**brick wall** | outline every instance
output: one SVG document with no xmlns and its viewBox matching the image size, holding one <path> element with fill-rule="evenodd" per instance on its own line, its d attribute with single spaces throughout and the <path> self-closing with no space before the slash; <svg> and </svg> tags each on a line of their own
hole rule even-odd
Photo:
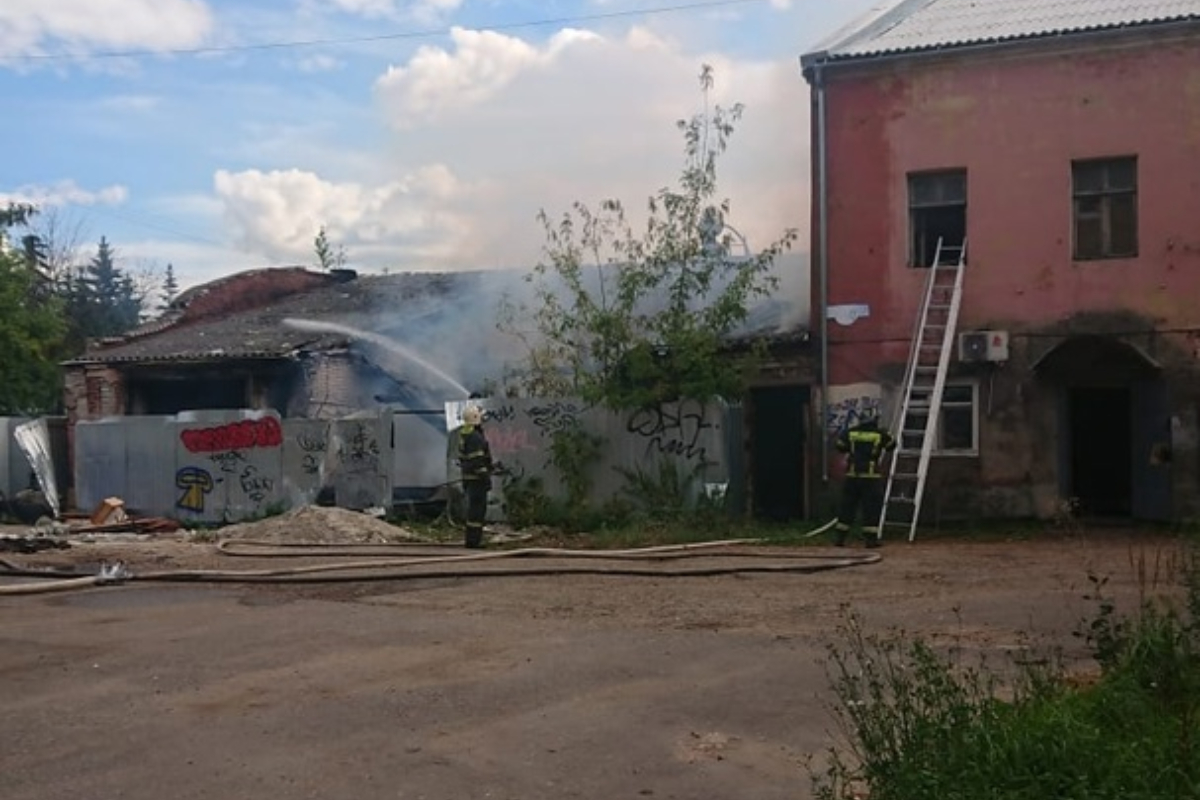
<svg viewBox="0 0 1200 800">
<path fill-rule="evenodd" d="M 335 282 L 337 277 L 326 274 L 313 272 L 302 267 L 287 267 L 240 273 L 193 289 L 195 295 L 187 298 L 181 322 L 185 323 L 264 306 L 290 295 L 310 290 Z"/>
</svg>

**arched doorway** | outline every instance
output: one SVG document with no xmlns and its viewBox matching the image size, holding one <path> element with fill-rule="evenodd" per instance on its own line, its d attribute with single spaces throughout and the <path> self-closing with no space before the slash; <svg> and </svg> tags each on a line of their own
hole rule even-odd
<svg viewBox="0 0 1200 800">
<path fill-rule="evenodd" d="M 1171 512 L 1170 439 L 1170 414 L 1167 392 L 1160 365 L 1136 347 L 1110 336 L 1073 336 L 1051 349 L 1033 366 L 1039 378 L 1059 388 L 1057 461 L 1061 494 L 1076 501 L 1083 515 L 1168 520 Z"/>
</svg>

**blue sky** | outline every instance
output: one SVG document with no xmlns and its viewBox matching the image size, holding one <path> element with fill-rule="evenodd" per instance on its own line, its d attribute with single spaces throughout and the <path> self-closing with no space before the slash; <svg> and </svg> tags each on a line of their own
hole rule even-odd
<svg viewBox="0 0 1200 800">
<path fill-rule="evenodd" d="M 674 182 L 681 164 L 681 142 L 673 122 L 700 109 L 697 75 L 702 62 L 715 66 L 717 103 L 744 102 L 747 111 L 723 164 L 721 193 L 733 200 L 730 220 L 755 246 L 792 227 L 808 232 L 808 94 L 796 61 L 805 48 L 876 4 L 871 0 L 738 0 L 718 5 L 680 0 L 59 0 L 5 0 L 0 6 L 0 90 L 6 123 L 0 127 L 0 200 L 35 201 L 88 250 L 105 235 L 127 268 L 147 274 L 171 264 L 184 287 L 247 268 L 313 263 L 313 238 L 321 225 L 346 253 L 348 265 L 367 271 L 439 270 L 533 265 L 545 240 L 535 214 L 615 196 L 636 210 L 658 187 Z"/>
</svg>

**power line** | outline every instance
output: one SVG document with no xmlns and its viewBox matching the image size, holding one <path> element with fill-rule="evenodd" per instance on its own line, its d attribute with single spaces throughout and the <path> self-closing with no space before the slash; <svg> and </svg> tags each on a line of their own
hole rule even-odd
<svg viewBox="0 0 1200 800">
<path fill-rule="evenodd" d="M 154 222 L 144 216 L 140 217 L 95 205 L 87 210 L 105 215 L 132 225 L 172 235 L 181 239 L 186 239 L 196 243 L 220 247 L 227 247 L 226 243 Z"/>
<path fill-rule="evenodd" d="M 171 55 L 182 56 L 277 50 L 309 47 L 373 43 L 377 42 L 442 37 L 451 34 L 453 27 L 405 31 L 365 36 L 284 41 L 253 44 L 148 50 L 101 51 L 81 53 L 49 53 L 8 56 L 0 55 L 0 62 L 13 61 L 97 60 Z M 617 11 L 520 21 L 479 26 L 481 30 L 499 31 L 610 20 L 631 17 L 706 10 L 717 8 L 762 3 L 766 0 L 703 0 L 645 9 Z"/>
</svg>

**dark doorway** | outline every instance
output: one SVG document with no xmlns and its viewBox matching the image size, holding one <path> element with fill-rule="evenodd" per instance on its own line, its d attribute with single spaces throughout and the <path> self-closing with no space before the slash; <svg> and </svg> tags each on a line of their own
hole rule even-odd
<svg viewBox="0 0 1200 800">
<path fill-rule="evenodd" d="M 805 519 L 805 423 L 809 398 L 808 388 L 802 386 L 757 387 L 750 392 L 751 420 L 750 472 L 752 483 L 752 507 L 755 518 L 781 522 Z"/>
<path fill-rule="evenodd" d="M 1132 396 L 1129 387 L 1078 388 L 1069 389 L 1068 406 L 1070 452 L 1070 494 L 1079 504 L 1079 513 L 1091 516 L 1129 516 L 1132 512 L 1133 462 L 1132 439 Z"/>
</svg>

